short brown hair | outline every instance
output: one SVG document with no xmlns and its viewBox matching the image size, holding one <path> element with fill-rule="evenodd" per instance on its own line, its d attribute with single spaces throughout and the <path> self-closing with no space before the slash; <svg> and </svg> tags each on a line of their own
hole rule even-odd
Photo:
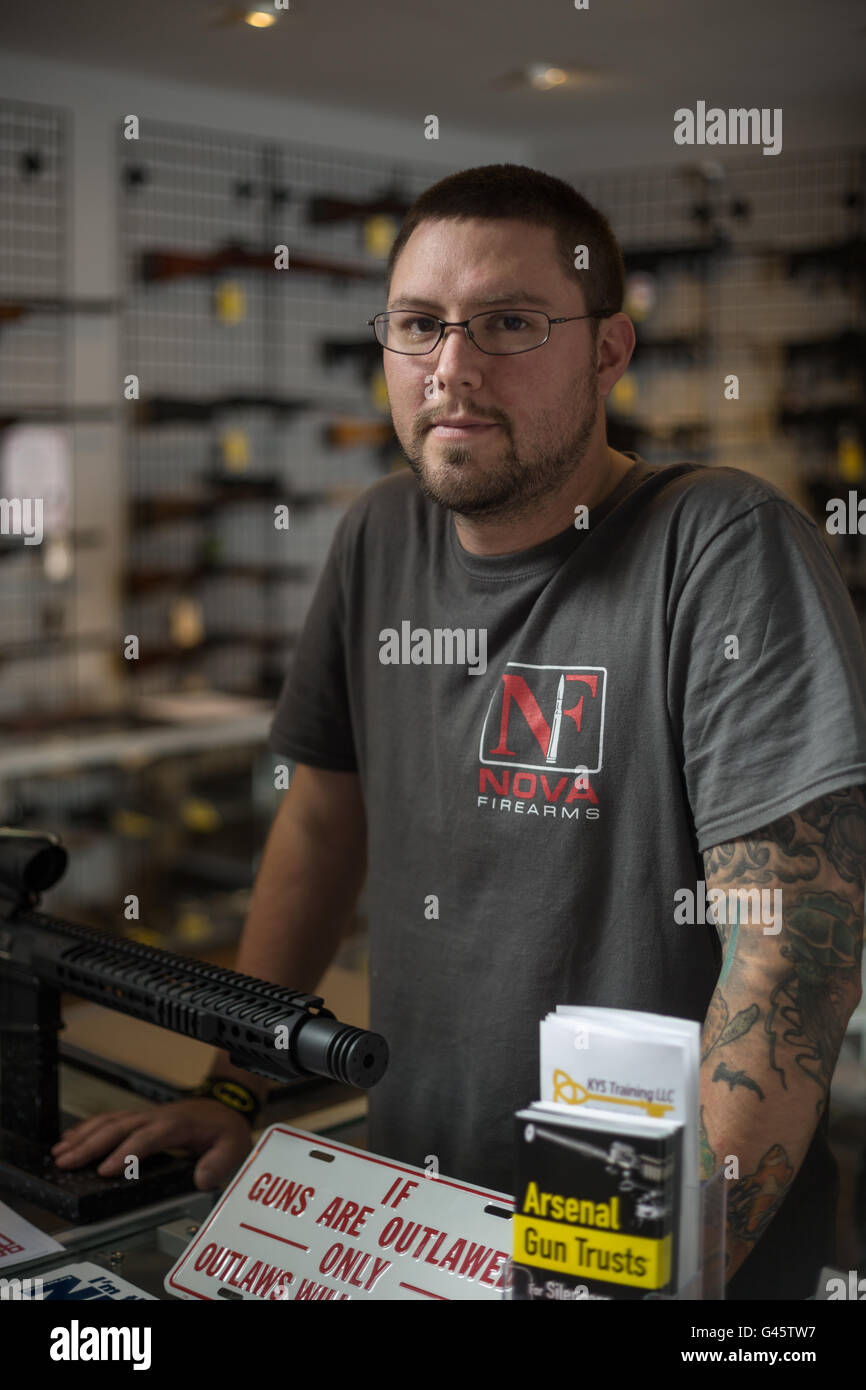
<svg viewBox="0 0 866 1390">
<path fill-rule="evenodd" d="M 586 311 L 614 313 L 622 310 L 625 272 L 621 250 L 606 218 L 575 189 L 563 180 L 525 166 L 513 164 L 494 164 L 463 170 L 444 178 L 422 192 L 409 209 L 392 246 L 386 268 L 386 289 L 389 294 L 396 259 L 421 221 L 445 218 L 498 220 L 507 219 L 554 228 L 559 260 L 564 272 L 578 282 L 583 290 Z M 587 270 L 574 269 L 574 247 L 585 244 L 589 250 Z"/>
</svg>

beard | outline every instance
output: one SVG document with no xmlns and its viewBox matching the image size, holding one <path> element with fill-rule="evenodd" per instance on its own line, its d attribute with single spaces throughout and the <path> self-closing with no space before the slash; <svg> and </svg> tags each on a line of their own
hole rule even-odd
<svg viewBox="0 0 866 1390">
<path fill-rule="evenodd" d="M 507 420 L 485 415 L 501 428 L 505 442 L 504 452 L 483 465 L 474 462 L 475 445 L 433 442 L 437 452 L 435 464 L 424 458 L 425 437 L 431 432 L 427 424 L 414 429 L 409 440 L 400 439 L 407 461 L 423 494 L 442 508 L 468 518 L 513 518 L 533 512 L 540 501 L 557 492 L 576 472 L 588 449 L 596 424 L 599 397 L 594 373 L 589 373 L 579 384 L 575 411 L 565 428 L 568 432 L 554 443 L 541 439 L 518 454 Z M 484 442 L 482 449 L 492 447 Z"/>
</svg>

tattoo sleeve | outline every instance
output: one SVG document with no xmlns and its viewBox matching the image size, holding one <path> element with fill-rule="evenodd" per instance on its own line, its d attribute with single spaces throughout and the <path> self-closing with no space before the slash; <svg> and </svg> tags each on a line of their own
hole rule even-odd
<svg viewBox="0 0 866 1390">
<path fill-rule="evenodd" d="M 728 1184 L 728 1277 L 735 1273 L 772 1220 L 799 1169 L 829 1096 L 830 1084 L 847 1023 L 860 998 L 866 854 L 866 795 L 860 786 L 822 796 L 794 813 L 733 841 L 719 844 L 704 852 L 705 883 L 722 945 L 723 965 L 702 1029 L 700 1144 L 703 1176 L 727 1161 L 736 1175 Z"/>
</svg>

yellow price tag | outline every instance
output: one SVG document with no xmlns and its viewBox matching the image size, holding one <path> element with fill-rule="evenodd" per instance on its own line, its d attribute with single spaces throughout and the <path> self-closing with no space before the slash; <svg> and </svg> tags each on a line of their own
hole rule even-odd
<svg viewBox="0 0 866 1390">
<path fill-rule="evenodd" d="M 170 626 L 171 640 L 175 645 L 186 648 L 199 645 L 204 639 L 205 634 L 202 604 L 199 600 L 191 598 L 176 598 L 172 603 L 170 609 Z"/>
<path fill-rule="evenodd" d="M 188 911 L 180 914 L 176 922 L 176 936 L 187 942 L 201 942 L 208 939 L 212 933 L 211 921 L 208 916 L 200 912 Z"/>
<path fill-rule="evenodd" d="M 851 432 L 844 432 L 839 440 L 837 448 L 837 461 L 839 472 L 843 480 L 850 482 L 858 482 L 864 477 L 864 453 L 862 445 L 857 435 Z"/>
<path fill-rule="evenodd" d="M 210 832 L 216 830 L 221 824 L 221 818 L 215 807 L 210 803 L 198 798 L 187 798 L 181 805 L 181 820 L 188 828 L 201 832 Z"/>
<path fill-rule="evenodd" d="M 625 413 L 633 409 L 638 394 L 636 381 L 633 376 L 626 373 L 613 387 L 610 394 L 612 403 L 620 410 Z"/>
<path fill-rule="evenodd" d="M 369 254 L 382 257 L 387 257 L 397 233 L 398 225 L 394 218 L 381 214 L 376 214 L 366 219 L 363 225 L 364 237 L 364 249 Z"/>
<path fill-rule="evenodd" d="M 246 471 L 250 464 L 250 449 L 249 438 L 244 431 L 237 429 L 228 429 L 223 432 L 220 439 L 221 456 L 226 469 L 234 473 L 240 473 Z"/>
<path fill-rule="evenodd" d="M 370 388 L 372 401 L 377 409 L 384 413 L 389 412 L 390 404 L 385 375 L 383 369 L 377 369 L 371 380 Z"/>
<path fill-rule="evenodd" d="M 135 811 L 119 809 L 112 814 L 111 823 L 114 831 L 125 838 L 140 839 L 146 838 L 153 834 L 157 824 L 152 817 Z"/>
<path fill-rule="evenodd" d="M 224 323 L 236 323 L 243 320 L 246 316 L 246 296 L 243 287 L 236 282 L 224 281 L 218 284 L 215 291 L 214 305 L 217 318 Z"/>
</svg>

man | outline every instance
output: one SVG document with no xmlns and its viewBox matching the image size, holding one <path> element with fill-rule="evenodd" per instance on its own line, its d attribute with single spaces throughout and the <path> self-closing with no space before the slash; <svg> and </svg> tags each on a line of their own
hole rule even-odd
<svg viewBox="0 0 866 1390">
<path fill-rule="evenodd" d="M 700 1120 L 704 1169 L 728 1172 L 729 1297 L 807 1297 L 832 1250 L 836 1175 L 825 1138 L 829 1083 L 848 1019 L 859 998 L 866 839 L 866 664 L 855 616 L 835 563 L 808 517 L 772 487 L 738 470 L 651 466 L 607 447 L 603 403 L 631 360 L 635 332 L 623 311 L 623 261 L 607 222 L 565 183 L 517 165 L 462 171 L 427 190 L 410 211 L 390 255 L 387 310 L 376 316 L 395 428 L 411 468 L 372 486 L 342 519 L 277 709 L 270 746 L 298 766 L 264 852 L 237 968 L 310 991 L 331 959 L 367 871 L 372 1026 L 390 1042 L 391 1066 L 370 1097 L 370 1150 L 511 1192 L 512 1112 L 538 1095 L 538 1019 L 560 1002 L 667 1012 L 704 1022 Z M 203 1098 L 136 1119 L 111 1115 L 84 1123 L 61 1152 L 74 1164 L 116 1145 L 104 1171 L 116 1171 L 134 1130 L 136 1153 L 182 1141 L 204 1153 L 196 1178 L 203 1184 L 240 1160 L 242 1122 Z M 738 910 L 685 923 L 675 904 L 707 884 Z M 214 1074 L 238 1078 L 261 1097 L 264 1084 L 217 1059 Z M 782 910 L 774 917 L 747 912 L 753 888 Z"/>
</svg>

